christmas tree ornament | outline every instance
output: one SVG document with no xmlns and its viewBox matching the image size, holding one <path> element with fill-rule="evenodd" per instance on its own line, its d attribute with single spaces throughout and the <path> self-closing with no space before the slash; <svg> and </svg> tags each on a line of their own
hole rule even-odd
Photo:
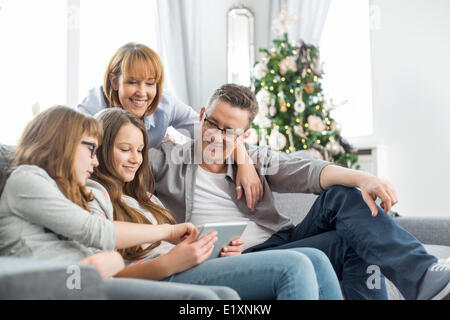
<svg viewBox="0 0 450 320">
<path fill-rule="evenodd" d="M 268 109 L 269 105 L 271 102 L 271 97 L 270 93 L 266 90 L 265 89 L 261 89 L 256 95 L 256 99 L 258 103 L 260 111 L 259 109 L 260 114 L 261 112 L 265 117 L 268 113 Z"/>
<path fill-rule="evenodd" d="M 275 106 L 271 106 L 269 109 L 269 114 L 272 118 L 273 117 L 277 114 L 277 110 Z"/>
<path fill-rule="evenodd" d="M 289 131 L 287 132 L 290 146 L 289 148 L 291 151 L 295 151 L 296 149 L 294 144 L 293 139 L 292 131 L 291 130 L 287 130 Z"/>
<path fill-rule="evenodd" d="M 273 20 L 272 25 L 272 32 L 278 37 L 288 32 L 288 29 L 294 25 L 297 24 L 300 18 L 300 14 L 296 13 L 289 16 L 287 14 L 287 7 L 284 3 L 277 17 Z"/>
<path fill-rule="evenodd" d="M 268 128 L 272 125 L 271 120 L 264 115 L 260 113 L 258 113 L 255 118 L 253 123 L 260 127 L 261 128 Z"/>
<path fill-rule="evenodd" d="M 307 73 L 306 69 L 307 70 L 306 68 L 302 68 L 302 70 L 301 74 L 302 78 L 305 78 Z"/>
<path fill-rule="evenodd" d="M 313 73 L 317 76 L 321 76 L 323 73 L 323 65 L 324 64 L 320 63 L 319 59 L 314 59 L 310 67 Z"/>
<path fill-rule="evenodd" d="M 267 75 L 268 71 L 267 65 L 265 63 L 261 62 L 256 64 L 253 70 L 253 75 L 256 79 L 260 80 L 265 76 Z"/>
<path fill-rule="evenodd" d="M 325 126 L 322 119 L 319 117 L 314 115 L 310 115 L 307 119 L 308 125 L 309 130 L 317 132 L 321 132 L 325 130 Z"/>
<path fill-rule="evenodd" d="M 277 151 L 281 150 L 286 146 L 287 140 L 285 136 L 279 132 L 277 128 L 273 128 L 269 137 L 269 143 L 270 147 Z"/>
<path fill-rule="evenodd" d="M 294 127 L 294 134 L 302 138 L 307 138 L 306 137 L 306 136 L 302 126 L 297 125 L 295 126 Z M 304 139 L 302 139 L 302 143 L 306 142 L 304 140 Z"/>
<path fill-rule="evenodd" d="M 307 83 L 304 87 L 304 91 L 308 94 L 313 94 L 314 92 L 314 87 L 311 83 Z"/>
<path fill-rule="evenodd" d="M 249 128 L 246 134 L 248 136 L 243 140 L 246 142 L 251 145 L 257 145 L 258 143 L 258 135 L 257 131 L 253 128 Z"/>
<path fill-rule="evenodd" d="M 290 59 L 289 57 L 285 57 L 280 63 L 280 73 L 281 75 L 285 75 L 288 71 L 296 72 L 297 70 L 297 65 L 294 59 Z"/>
<path fill-rule="evenodd" d="M 261 103 L 263 104 L 259 104 L 259 114 L 261 114 L 263 116 L 267 116 L 269 113 L 269 109 L 268 105 Z"/>
<path fill-rule="evenodd" d="M 295 96 L 296 100 L 294 104 L 294 110 L 299 113 L 303 113 L 305 110 L 306 106 L 303 100 L 303 89 L 302 91 L 300 87 L 297 87 L 295 90 Z"/>
<path fill-rule="evenodd" d="M 303 113 L 304 112 L 306 107 L 304 101 L 303 103 L 303 99 L 297 99 L 294 104 L 294 110 L 299 113 Z"/>
<path fill-rule="evenodd" d="M 267 130 L 265 128 L 261 128 L 263 129 L 260 129 L 259 141 L 259 145 L 262 146 L 267 145 Z"/>
</svg>

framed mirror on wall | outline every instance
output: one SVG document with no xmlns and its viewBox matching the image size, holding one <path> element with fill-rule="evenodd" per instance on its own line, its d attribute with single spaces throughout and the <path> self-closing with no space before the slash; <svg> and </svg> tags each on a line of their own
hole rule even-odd
<svg viewBox="0 0 450 320">
<path fill-rule="evenodd" d="M 254 15 L 250 10 L 244 7 L 236 7 L 230 9 L 227 14 L 227 81 L 230 83 L 234 83 L 250 87 L 250 81 L 251 71 L 253 67 L 255 57 L 254 36 Z"/>
</svg>

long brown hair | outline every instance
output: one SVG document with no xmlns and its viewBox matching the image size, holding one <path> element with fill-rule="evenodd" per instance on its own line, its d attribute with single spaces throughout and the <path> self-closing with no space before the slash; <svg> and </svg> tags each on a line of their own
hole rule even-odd
<svg viewBox="0 0 450 320">
<path fill-rule="evenodd" d="M 161 99 L 164 81 L 164 74 L 163 65 L 160 58 L 157 53 L 150 48 L 142 44 L 132 42 L 126 44 L 117 50 L 109 62 L 104 75 L 103 88 L 103 92 L 109 106 L 114 107 L 121 107 L 121 105 L 117 91 L 113 89 L 110 79 L 110 74 L 113 74 L 117 79 L 122 75 L 124 81 L 132 77 L 139 79 L 147 79 L 154 75 L 157 88 L 156 95 L 151 104 L 144 114 L 144 118 L 155 112 Z"/>
<path fill-rule="evenodd" d="M 86 210 L 89 210 L 88 202 L 92 200 L 93 196 L 88 192 L 84 186 L 79 186 L 74 169 L 75 154 L 79 144 L 85 135 L 97 138 L 100 145 L 102 137 L 102 130 L 100 124 L 95 118 L 84 115 L 68 107 L 62 106 L 55 106 L 41 112 L 33 119 L 27 125 L 19 141 L 18 145 L 14 150 L 11 156 L 12 160 L 6 171 L 4 179 L 0 188 L 0 194 L 3 189 L 5 183 L 11 172 L 21 165 L 35 165 L 40 167 L 45 170 L 51 178 L 55 180 L 62 193 L 70 200 Z"/>
<path fill-rule="evenodd" d="M 175 224 L 176 222 L 170 211 L 156 204 L 151 201 L 148 192 L 153 193 L 155 183 L 150 164 L 148 155 L 149 147 L 149 141 L 146 129 L 142 121 L 129 112 L 125 110 L 117 108 L 111 108 L 103 111 L 96 117 L 102 125 L 103 129 L 103 142 L 97 153 L 99 166 L 95 168 L 92 178 L 104 186 L 108 192 L 114 208 L 114 220 L 136 223 L 152 224 L 140 211 L 139 211 L 127 205 L 122 199 L 123 194 L 127 195 L 135 199 L 143 209 L 147 210 L 153 214 L 159 224 L 166 223 Z M 144 142 L 144 146 L 142 150 L 143 161 L 137 171 L 133 180 L 129 182 L 124 182 L 116 169 L 114 158 L 114 144 L 120 128 L 129 123 L 138 128 L 142 133 Z M 140 246 L 119 250 L 123 257 L 128 260 L 137 260 L 143 257 L 151 250 L 161 243 L 157 242 L 143 250 Z"/>
</svg>

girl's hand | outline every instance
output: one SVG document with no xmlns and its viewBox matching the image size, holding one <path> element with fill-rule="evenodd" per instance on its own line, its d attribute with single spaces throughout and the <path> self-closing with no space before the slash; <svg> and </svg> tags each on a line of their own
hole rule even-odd
<svg viewBox="0 0 450 320">
<path fill-rule="evenodd" d="M 211 254 L 214 247 L 214 244 L 217 240 L 217 231 L 212 231 L 199 240 L 195 240 L 200 232 L 195 228 L 193 232 L 183 241 L 178 244 L 163 257 L 171 261 L 166 265 L 172 269 L 170 274 L 173 274 L 181 272 L 196 266 L 204 262 Z"/>
<path fill-rule="evenodd" d="M 242 245 L 244 244 L 244 240 L 240 237 L 236 238 L 237 239 L 232 240 L 228 246 L 223 247 L 220 253 L 220 256 L 223 257 L 235 255 L 238 255 L 242 253 L 243 249 Z"/>
<path fill-rule="evenodd" d="M 168 236 L 162 240 L 168 241 L 173 244 L 177 244 L 183 241 L 190 235 L 196 231 L 198 232 L 197 228 L 191 223 L 179 223 L 181 224 L 169 225 L 165 225 L 169 227 Z"/>
<path fill-rule="evenodd" d="M 122 257 L 118 252 L 114 251 L 107 251 L 103 252 L 96 253 L 85 258 L 80 261 L 81 264 L 88 264 L 94 266 L 98 271 L 103 279 L 109 278 L 115 275 L 125 267 L 124 261 Z"/>
</svg>

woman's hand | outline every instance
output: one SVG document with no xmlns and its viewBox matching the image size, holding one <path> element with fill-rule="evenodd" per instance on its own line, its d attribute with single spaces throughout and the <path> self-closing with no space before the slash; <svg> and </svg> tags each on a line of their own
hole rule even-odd
<svg viewBox="0 0 450 320">
<path fill-rule="evenodd" d="M 195 240 L 200 232 L 195 228 L 193 232 L 183 241 L 178 244 L 163 257 L 161 257 L 168 260 L 166 264 L 171 269 L 169 274 L 173 274 L 181 272 L 196 266 L 204 262 L 211 254 L 214 247 L 214 244 L 217 240 L 217 231 L 212 231 L 199 240 Z"/>
<path fill-rule="evenodd" d="M 197 228 L 191 223 L 179 223 L 181 224 L 169 225 L 165 225 L 168 226 L 168 235 L 163 240 L 167 241 L 173 244 L 177 244 L 183 241 L 190 235 L 196 231 L 198 232 Z"/>
<path fill-rule="evenodd" d="M 248 207 L 251 211 L 255 210 L 256 204 L 263 199 L 263 187 L 259 176 L 255 168 L 252 160 L 249 156 L 246 149 L 242 143 L 242 141 L 236 143 L 236 146 L 234 152 L 234 156 L 237 162 L 236 189 L 237 199 L 240 200 L 243 194 L 243 190 L 245 192 L 246 202 Z"/>
<path fill-rule="evenodd" d="M 257 202 L 261 201 L 263 197 L 263 187 L 260 179 L 253 164 L 240 164 L 238 166 L 236 178 L 236 184 L 237 200 L 241 199 L 244 190 L 245 193 L 246 201 L 248 207 L 251 211 L 255 210 Z"/>
<path fill-rule="evenodd" d="M 244 240 L 240 237 L 236 238 L 237 239 L 232 240 L 228 246 L 223 247 L 220 253 L 220 256 L 223 257 L 235 255 L 238 255 L 242 253 L 243 249 L 242 245 L 244 244 Z"/>
<path fill-rule="evenodd" d="M 80 261 L 81 264 L 88 264 L 94 266 L 98 271 L 103 279 L 109 278 L 115 275 L 125 267 L 124 261 L 122 257 L 118 252 L 114 251 L 107 251 L 103 252 L 96 253 L 85 258 Z"/>
</svg>

